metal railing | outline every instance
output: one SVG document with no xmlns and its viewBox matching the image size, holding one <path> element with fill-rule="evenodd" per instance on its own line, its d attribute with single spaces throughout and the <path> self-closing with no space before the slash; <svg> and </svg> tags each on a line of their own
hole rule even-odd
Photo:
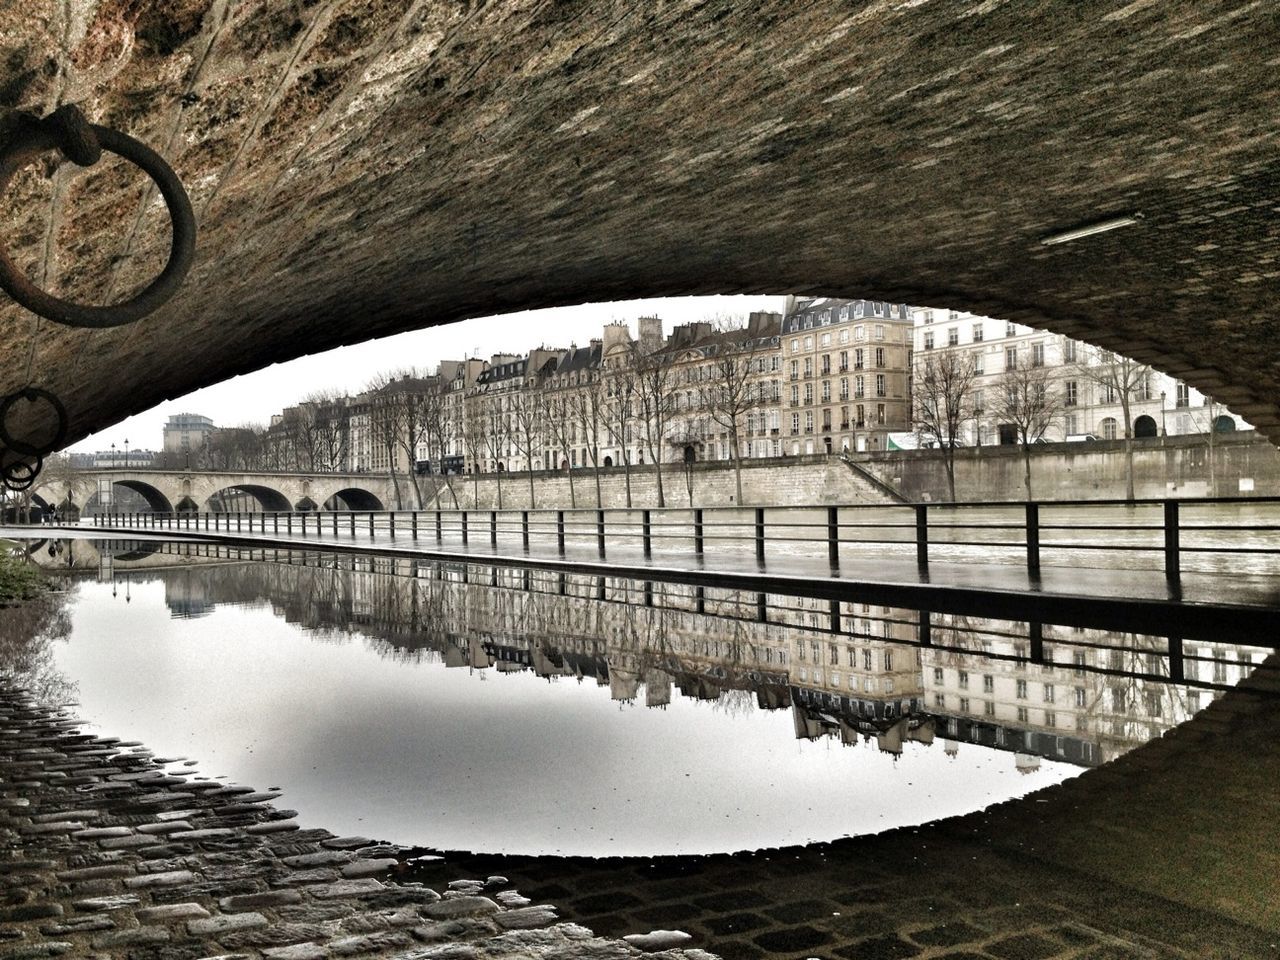
<svg viewBox="0 0 1280 960">
<path fill-rule="evenodd" d="M 1272 573 L 1280 571 L 1280 498 L 1214 498 L 1194 500 L 1105 500 L 1011 503 L 818 505 L 770 507 L 507 509 L 392 511 L 107 513 L 88 518 L 90 525 L 118 529 L 401 541 L 515 547 L 526 553 L 593 551 L 600 558 L 629 553 L 649 559 L 656 555 L 731 556 L 738 559 L 750 548 L 757 564 L 800 557 L 825 558 L 834 572 L 845 562 L 872 559 L 912 560 L 923 570 L 933 561 L 1017 563 L 1037 577 L 1043 565 L 1160 570 L 1176 581 L 1184 569 Z"/>
</svg>

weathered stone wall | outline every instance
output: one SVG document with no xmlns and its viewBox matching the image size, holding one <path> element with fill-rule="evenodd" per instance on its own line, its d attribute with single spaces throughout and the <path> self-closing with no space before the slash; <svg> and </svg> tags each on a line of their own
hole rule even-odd
<svg viewBox="0 0 1280 960">
<path fill-rule="evenodd" d="M 743 502 L 754 505 L 892 502 L 890 498 L 836 457 L 815 456 L 811 457 L 743 461 Z M 682 464 L 663 464 L 663 487 L 667 507 L 687 507 L 691 504 L 688 478 L 692 484 L 692 506 L 701 507 L 736 504 L 736 480 L 731 464 L 719 463 L 695 463 L 687 475 Z M 567 473 L 534 473 L 535 507 L 597 506 L 594 472 L 589 469 L 574 470 L 572 495 Z M 497 507 L 497 474 L 483 474 L 474 480 L 469 476 L 454 476 L 452 486 L 461 508 Z M 657 507 L 657 473 L 651 465 L 631 468 L 632 506 Z M 601 504 L 606 507 L 627 507 L 625 474 L 621 468 L 601 469 Z M 529 474 L 519 473 L 502 477 L 502 504 L 506 509 L 530 506 Z M 423 492 L 429 508 L 436 505 L 430 491 L 439 484 L 441 506 L 454 505 L 447 488 L 435 477 L 423 477 Z M 406 491 L 406 509 L 410 504 L 411 493 Z"/>
<path fill-rule="evenodd" d="M 1134 441 L 1135 495 L 1141 498 L 1251 495 L 1280 497 L 1280 452 L 1270 442 L 1252 433 L 1216 436 L 1212 472 L 1206 436 L 1173 437 Z M 1104 499 L 1125 497 L 1126 462 L 1123 440 L 1086 443 L 1036 445 L 1032 455 L 1032 493 L 1036 499 Z M 956 495 L 958 500 L 1025 500 L 1023 456 L 1019 447 L 989 446 L 956 450 Z M 911 500 L 949 500 L 943 458 L 937 451 L 899 451 L 891 453 L 859 455 L 856 461 Z"/>
</svg>

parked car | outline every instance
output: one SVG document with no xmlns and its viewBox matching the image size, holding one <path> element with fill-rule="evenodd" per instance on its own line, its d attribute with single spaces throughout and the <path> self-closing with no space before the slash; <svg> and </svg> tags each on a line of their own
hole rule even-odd
<svg viewBox="0 0 1280 960">
<path fill-rule="evenodd" d="M 1066 435 L 1065 442 L 1089 442 L 1098 441 L 1099 437 L 1090 433 L 1074 434 Z"/>
</svg>

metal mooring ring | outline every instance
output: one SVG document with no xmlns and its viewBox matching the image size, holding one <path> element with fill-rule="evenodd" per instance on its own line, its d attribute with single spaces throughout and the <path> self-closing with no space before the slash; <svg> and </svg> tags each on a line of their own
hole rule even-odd
<svg viewBox="0 0 1280 960">
<path fill-rule="evenodd" d="M 58 449 L 66 436 L 68 428 L 68 416 L 64 405 L 53 393 L 42 388 L 34 387 L 26 387 L 0 400 L 0 443 L 19 454 L 34 456 L 40 458 Z M 23 399 L 33 403 L 39 400 L 44 400 L 53 408 L 58 420 L 58 426 L 53 438 L 43 447 L 21 441 L 13 437 L 9 432 L 6 421 L 15 401 Z"/>
<path fill-rule="evenodd" d="M 0 473 L 5 487 L 14 492 L 22 492 L 28 489 L 33 485 L 43 466 L 43 457 L 36 456 L 34 465 L 20 460 L 6 464 L 0 461 Z"/>
<path fill-rule="evenodd" d="M 36 287 L 10 258 L 6 249 L 0 243 L 0 287 L 30 311 L 65 325 L 82 328 L 108 328 L 136 321 L 159 308 L 176 293 L 193 261 L 196 233 L 194 213 L 182 184 L 164 159 L 140 141 L 108 127 L 85 123 L 77 107 L 67 105 L 42 120 L 24 124 L 0 150 L 0 196 L 6 190 L 14 174 L 36 155 L 57 148 L 76 163 L 92 157 L 92 144 L 85 138 L 86 130 L 96 138 L 97 145 L 134 163 L 148 174 L 156 184 L 167 205 L 172 226 L 171 253 L 163 271 L 133 299 L 109 306 L 88 306 L 57 298 Z"/>
</svg>

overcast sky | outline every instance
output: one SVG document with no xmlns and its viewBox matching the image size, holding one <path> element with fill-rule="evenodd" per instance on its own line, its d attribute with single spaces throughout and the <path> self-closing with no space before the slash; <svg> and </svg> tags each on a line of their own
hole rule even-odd
<svg viewBox="0 0 1280 960">
<path fill-rule="evenodd" d="M 500 353 L 522 353 L 539 346 L 567 347 L 571 343 L 584 344 L 601 334 L 602 325 L 616 320 L 629 322 L 634 337 L 637 317 L 656 314 L 664 319 L 664 333 L 680 323 L 727 314 L 745 315 L 754 310 L 783 311 L 784 296 L 715 296 L 622 301 L 525 312 L 470 320 L 397 335 L 278 364 L 166 402 L 78 442 L 67 449 L 80 452 L 107 450 L 113 442 L 120 448 L 160 450 L 163 425 L 171 414 L 192 412 L 210 417 L 220 426 L 267 422 L 270 416 L 315 391 L 327 388 L 357 394 L 377 372 L 412 367 L 431 369 L 441 360 Z"/>
</svg>

